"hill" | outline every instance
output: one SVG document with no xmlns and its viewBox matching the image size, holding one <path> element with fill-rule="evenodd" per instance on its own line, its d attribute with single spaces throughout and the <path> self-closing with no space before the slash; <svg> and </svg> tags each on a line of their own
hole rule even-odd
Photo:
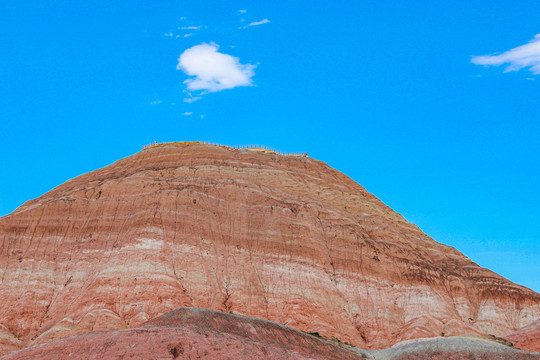
<svg viewBox="0 0 540 360">
<path fill-rule="evenodd" d="M 540 295 L 479 266 L 453 248 L 434 241 L 347 176 L 317 160 L 301 156 L 285 156 L 266 151 L 239 150 L 197 143 L 173 143 L 149 148 L 103 168 L 72 179 L 0 219 L 0 291 L 3 305 L 0 309 L 0 354 L 92 331 L 130 329 L 175 308 L 187 306 L 230 312 L 265 319 L 368 349 L 380 349 L 408 339 L 455 335 L 503 337 L 540 318 Z"/>
</svg>

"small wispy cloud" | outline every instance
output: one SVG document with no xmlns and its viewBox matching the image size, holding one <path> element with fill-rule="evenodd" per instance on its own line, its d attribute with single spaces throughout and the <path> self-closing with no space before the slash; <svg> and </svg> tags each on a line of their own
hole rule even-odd
<svg viewBox="0 0 540 360">
<path fill-rule="evenodd" d="M 246 29 L 246 28 L 254 26 L 258 26 L 264 24 L 270 23 L 270 20 L 266 19 L 262 19 L 264 20 L 253 22 L 252 22 L 244 26 L 238 27 L 238 29 Z"/>
<path fill-rule="evenodd" d="M 269 23 L 271 22 L 267 19 L 263 19 L 263 20 L 257 22 L 253 22 L 247 25 L 250 26 L 256 26 L 268 23 Z"/>
<path fill-rule="evenodd" d="M 206 26 L 205 26 L 199 25 L 201 26 L 185 26 L 177 27 L 177 29 L 164 34 L 164 36 L 168 37 L 179 38 L 186 38 L 194 35 L 196 31 L 203 29 L 201 28 L 206 28 Z M 190 32 L 185 32 L 188 31 Z M 183 34 L 181 33 L 184 32 Z"/>
<path fill-rule="evenodd" d="M 194 77 L 184 81 L 190 98 L 183 100 L 187 102 L 197 101 L 191 95 L 191 91 L 210 92 L 216 92 L 242 86 L 252 86 L 252 78 L 255 74 L 254 69 L 257 65 L 247 64 L 241 64 L 238 58 L 224 53 L 218 52 L 219 46 L 214 43 L 203 43 L 185 50 L 180 56 L 178 60 L 177 69 L 184 71 L 187 75 Z"/>
<path fill-rule="evenodd" d="M 156 101 L 152 101 L 148 104 L 153 105 L 161 104 L 163 102 L 160 100 L 154 100 Z"/>
<path fill-rule="evenodd" d="M 176 35 L 171 32 L 167 33 L 166 33 L 163 35 L 167 37 L 180 38 L 186 38 L 194 35 L 194 33 L 178 34 L 176 34 Z"/>
<path fill-rule="evenodd" d="M 189 116 L 193 114 L 193 112 L 184 112 L 183 115 L 185 116 Z"/>
<path fill-rule="evenodd" d="M 238 10 L 238 13 L 245 13 L 248 11 L 244 9 L 240 9 L 242 10 Z"/>
<path fill-rule="evenodd" d="M 187 103 L 192 103 L 201 99 L 203 98 L 199 96 L 193 96 L 192 92 L 185 89 L 182 92 L 184 93 L 186 97 L 182 100 Z"/>
<path fill-rule="evenodd" d="M 478 65 L 495 66 L 506 64 L 509 64 L 504 71 L 505 72 L 517 71 L 523 68 L 529 67 L 531 72 L 535 75 L 540 74 L 540 34 L 536 34 L 534 38 L 526 44 L 513 48 L 499 55 L 492 55 L 474 56 L 471 60 L 471 62 Z"/>
<path fill-rule="evenodd" d="M 191 103 L 199 100 L 203 98 L 201 97 L 197 97 L 189 96 L 191 97 L 184 98 L 184 102 L 189 103 Z"/>
</svg>

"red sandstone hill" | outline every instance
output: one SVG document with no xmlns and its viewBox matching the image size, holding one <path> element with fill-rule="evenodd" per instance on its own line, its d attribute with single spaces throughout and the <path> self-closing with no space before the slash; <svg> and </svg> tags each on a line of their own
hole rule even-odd
<svg viewBox="0 0 540 360">
<path fill-rule="evenodd" d="M 7 355 L 3 360 L 21 360 L 25 359 L 42 360 L 57 360 L 77 358 L 83 360 L 136 359 L 231 359 L 239 360 L 250 359 L 361 360 L 361 355 L 328 342 L 272 322 L 241 316 L 194 308 L 182 308 L 170 312 L 141 326 L 130 329 L 115 331 L 98 331 L 30 348 Z"/>
<path fill-rule="evenodd" d="M 453 248 L 437 243 L 345 175 L 314 159 L 199 144 L 175 143 L 148 149 L 103 168 L 72 179 L 38 198 L 28 202 L 0 220 L 0 355 L 29 346 L 93 331 L 131 328 L 177 307 L 192 306 L 236 313 L 271 320 L 297 329 L 336 338 L 362 348 L 382 348 L 409 339 L 439 336 L 491 334 L 502 337 L 540 318 L 540 295 L 475 264 Z"/>
</svg>

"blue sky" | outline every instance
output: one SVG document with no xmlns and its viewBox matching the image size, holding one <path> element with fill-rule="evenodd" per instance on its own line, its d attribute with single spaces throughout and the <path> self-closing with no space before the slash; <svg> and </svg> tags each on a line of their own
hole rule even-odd
<svg viewBox="0 0 540 360">
<path fill-rule="evenodd" d="M 286 151 L 304 151 L 348 175 L 438 241 L 455 247 L 476 262 L 518 283 L 540 292 L 540 212 L 539 77 L 536 72 L 540 63 L 535 35 L 539 33 L 540 2 L 476 1 L 340 1 L 328 2 L 294 1 L 252 2 L 242 1 L 111 1 L 1 1 L 0 114 L 2 133 L 0 144 L 0 215 L 8 214 L 28 199 L 35 198 L 68 179 L 96 169 L 139 151 L 141 145 L 154 141 L 208 140 L 230 145 L 260 143 Z"/>
</svg>

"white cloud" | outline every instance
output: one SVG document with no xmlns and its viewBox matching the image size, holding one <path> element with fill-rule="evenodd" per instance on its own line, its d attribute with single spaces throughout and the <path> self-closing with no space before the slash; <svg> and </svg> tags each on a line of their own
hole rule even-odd
<svg viewBox="0 0 540 360">
<path fill-rule="evenodd" d="M 494 65 L 496 66 L 504 64 L 509 64 L 504 72 L 516 71 L 530 66 L 530 71 L 535 75 L 540 74 L 540 34 L 536 34 L 534 38 L 526 44 L 516 47 L 498 55 L 492 55 L 474 56 L 471 61 L 473 63 L 479 65 Z"/>
<path fill-rule="evenodd" d="M 163 102 L 160 100 L 154 100 L 156 101 L 152 101 L 148 104 L 153 105 L 161 104 Z"/>
<path fill-rule="evenodd" d="M 263 20 L 257 22 L 253 22 L 249 24 L 247 25 L 249 26 L 255 26 L 264 24 L 269 23 L 271 22 L 267 19 L 263 19 Z"/>
<path fill-rule="evenodd" d="M 171 31 L 169 32 L 164 34 L 164 36 L 169 37 L 178 38 L 182 38 L 180 37 L 186 38 L 191 36 L 195 34 L 192 32 L 187 33 L 183 34 L 175 34 Z M 184 27 L 177 27 L 177 30 L 192 30 L 190 31 L 200 30 L 203 26 L 186 26 Z M 206 28 L 206 26 L 204 26 L 204 28 Z"/>
<path fill-rule="evenodd" d="M 218 52 L 219 46 L 214 43 L 208 44 L 204 43 L 192 47 L 184 51 L 179 58 L 177 68 L 183 71 L 189 76 L 195 77 L 184 81 L 189 91 L 217 92 L 223 90 L 241 86 L 252 86 L 252 78 L 255 74 L 253 70 L 256 66 L 251 64 L 241 64 L 238 58 L 230 55 Z M 183 100 L 189 102 L 196 101 L 190 99 Z"/>
<path fill-rule="evenodd" d="M 197 101 L 201 99 L 201 97 L 190 97 L 188 98 L 184 98 L 184 102 L 189 103 L 191 103 Z"/>
<path fill-rule="evenodd" d="M 246 10 L 242 9 L 237 11 L 240 13 L 245 13 L 248 11 Z"/>
<path fill-rule="evenodd" d="M 245 29 L 252 26 L 256 26 L 268 23 L 270 23 L 271 22 L 267 19 L 262 19 L 264 20 L 248 23 L 250 24 L 243 26 L 237 28 L 241 29 Z"/>
<path fill-rule="evenodd" d="M 195 98 L 191 92 L 187 90 L 183 90 L 183 93 L 188 97 L 184 98 L 184 102 L 188 103 L 192 103 L 201 99 L 201 97 L 199 96 L 195 96 Z"/>
<path fill-rule="evenodd" d="M 182 114 L 185 116 L 189 116 L 193 114 L 193 112 L 186 112 Z"/>
</svg>

